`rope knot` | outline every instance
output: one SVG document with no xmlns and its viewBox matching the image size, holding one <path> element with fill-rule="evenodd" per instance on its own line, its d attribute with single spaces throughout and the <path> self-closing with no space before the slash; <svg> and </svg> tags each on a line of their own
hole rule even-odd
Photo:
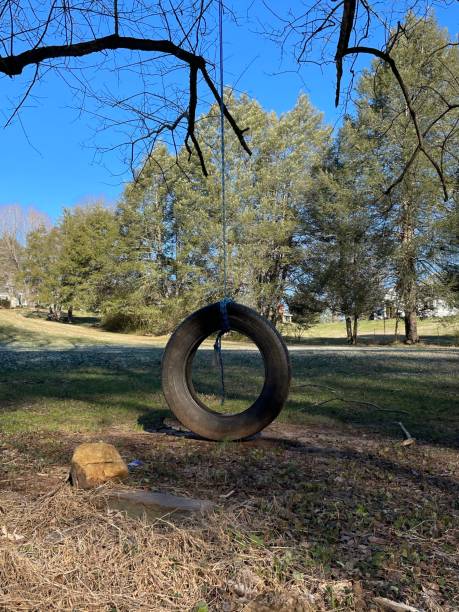
<svg viewBox="0 0 459 612">
<path fill-rule="evenodd" d="M 214 345 L 214 353 L 216 362 L 220 369 L 221 385 L 221 405 L 223 405 L 225 400 L 225 392 L 224 369 L 221 345 L 222 336 L 231 330 L 227 309 L 227 305 L 234 301 L 230 298 L 224 297 L 219 303 L 221 323 L 220 330 L 217 335 Z"/>
<path fill-rule="evenodd" d="M 230 325 L 227 308 L 228 304 L 232 303 L 234 301 L 230 298 L 226 297 L 219 301 L 221 320 L 221 330 L 223 334 L 229 332 L 231 328 Z"/>
</svg>

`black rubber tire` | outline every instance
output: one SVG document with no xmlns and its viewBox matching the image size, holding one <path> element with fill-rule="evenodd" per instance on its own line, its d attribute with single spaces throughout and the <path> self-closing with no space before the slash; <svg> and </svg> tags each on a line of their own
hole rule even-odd
<svg viewBox="0 0 459 612">
<path fill-rule="evenodd" d="M 253 435 L 267 426 L 278 416 L 288 396 L 291 376 L 290 362 L 287 348 L 281 336 L 270 322 L 250 308 L 231 301 L 227 306 L 228 317 L 231 329 L 246 335 L 256 344 L 262 356 L 265 368 L 265 381 L 260 394 L 253 404 L 244 411 L 237 414 L 226 415 L 218 413 L 208 408 L 197 396 L 191 378 L 192 361 L 198 348 L 205 339 L 221 329 L 221 319 L 220 304 L 216 303 L 205 307 L 192 314 L 179 325 L 169 340 L 164 353 L 162 363 L 162 388 L 168 406 L 180 422 L 194 433 L 211 440 L 239 440 Z"/>
</svg>

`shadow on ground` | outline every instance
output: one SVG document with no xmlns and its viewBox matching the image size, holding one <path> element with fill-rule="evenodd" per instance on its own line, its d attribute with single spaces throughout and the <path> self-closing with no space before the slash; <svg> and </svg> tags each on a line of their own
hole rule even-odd
<svg viewBox="0 0 459 612">
<path fill-rule="evenodd" d="M 418 440 L 459 447 L 459 417 L 457 384 L 454 377 L 457 366 L 457 351 L 368 351 L 322 351 L 291 354 L 293 376 L 290 398 L 281 416 L 280 421 L 321 426 L 350 426 L 375 435 L 389 435 L 401 439 L 401 431 L 396 422 L 401 421 Z M 149 347 L 93 347 L 85 349 L 29 351 L 1 350 L 0 403 L 2 429 L 8 431 L 59 428 L 76 431 L 114 425 L 141 425 L 149 429 L 169 413 L 160 389 L 161 349 Z M 251 354 L 230 351 L 225 356 L 225 376 L 228 392 L 227 405 L 247 406 L 255 399 L 254 391 L 260 387 L 259 365 Z M 216 399 L 221 392 L 220 371 L 212 363 L 212 350 L 203 350 L 199 356 L 195 375 L 197 390 Z M 335 398 L 353 399 L 354 403 L 346 404 Z"/>
<path fill-rule="evenodd" d="M 86 315 L 75 314 L 73 317 L 72 325 L 87 327 L 92 328 L 100 328 L 101 317 L 94 315 Z M 30 311 L 23 315 L 27 318 L 44 321 L 48 320 L 48 311 Z M 56 322 L 56 325 L 60 325 L 64 324 L 68 325 L 67 320 L 62 322 Z M 62 314 L 66 315 L 65 310 Z"/>
<path fill-rule="evenodd" d="M 288 343 L 300 346 L 350 346 L 346 337 L 307 337 L 299 338 L 286 335 L 284 337 Z M 363 334 L 359 336 L 357 346 L 392 346 L 403 345 L 403 336 L 401 335 L 397 340 L 393 334 Z M 458 334 L 450 333 L 452 334 L 424 335 L 420 335 L 420 345 L 453 347 L 458 345 Z"/>
</svg>

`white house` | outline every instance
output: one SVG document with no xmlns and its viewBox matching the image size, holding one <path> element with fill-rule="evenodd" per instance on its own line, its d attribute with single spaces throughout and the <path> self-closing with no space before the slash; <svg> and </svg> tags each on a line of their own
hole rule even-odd
<svg viewBox="0 0 459 612">
<path fill-rule="evenodd" d="M 428 317 L 444 317 L 459 314 L 459 309 L 451 306 L 447 304 L 444 300 L 440 299 L 433 299 L 426 305 L 426 309 L 422 312 Z"/>
<path fill-rule="evenodd" d="M 4 286 L 0 286 L 0 300 L 8 300 L 12 309 L 13 308 L 24 306 L 27 306 L 27 301 L 24 294 L 21 292 L 17 292 L 11 287 Z"/>
<path fill-rule="evenodd" d="M 459 309 L 451 306 L 444 300 L 440 298 L 434 298 L 427 300 L 419 310 L 419 314 L 425 318 L 432 317 L 444 317 L 459 314 Z M 380 315 L 380 318 L 392 318 L 396 316 L 396 310 L 397 302 L 396 293 L 394 288 L 389 288 L 384 297 L 384 304 L 375 313 L 376 315 Z M 403 317 L 404 313 L 403 308 L 399 305 L 399 316 Z"/>
</svg>

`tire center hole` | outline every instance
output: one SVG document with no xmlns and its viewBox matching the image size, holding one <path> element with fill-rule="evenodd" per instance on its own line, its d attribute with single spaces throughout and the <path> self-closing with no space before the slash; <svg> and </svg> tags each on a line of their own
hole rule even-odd
<svg viewBox="0 0 459 612">
<path fill-rule="evenodd" d="M 263 358 L 256 344 L 247 336 L 238 332 L 230 331 L 221 338 L 221 356 L 223 364 L 224 384 L 225 389 L 224 400 L 222 405 L 222 393 L 221 370 L 217 355 L 214 349 L 215 335 L 210 336 L 200 346 L 196 352 L 192 364 L 192 381 L 197 397 L 208 409 L 221 414 L 238 414 L 248 409 L 261 393 L 264 384 L 265 370 Z"/>
</svg>

